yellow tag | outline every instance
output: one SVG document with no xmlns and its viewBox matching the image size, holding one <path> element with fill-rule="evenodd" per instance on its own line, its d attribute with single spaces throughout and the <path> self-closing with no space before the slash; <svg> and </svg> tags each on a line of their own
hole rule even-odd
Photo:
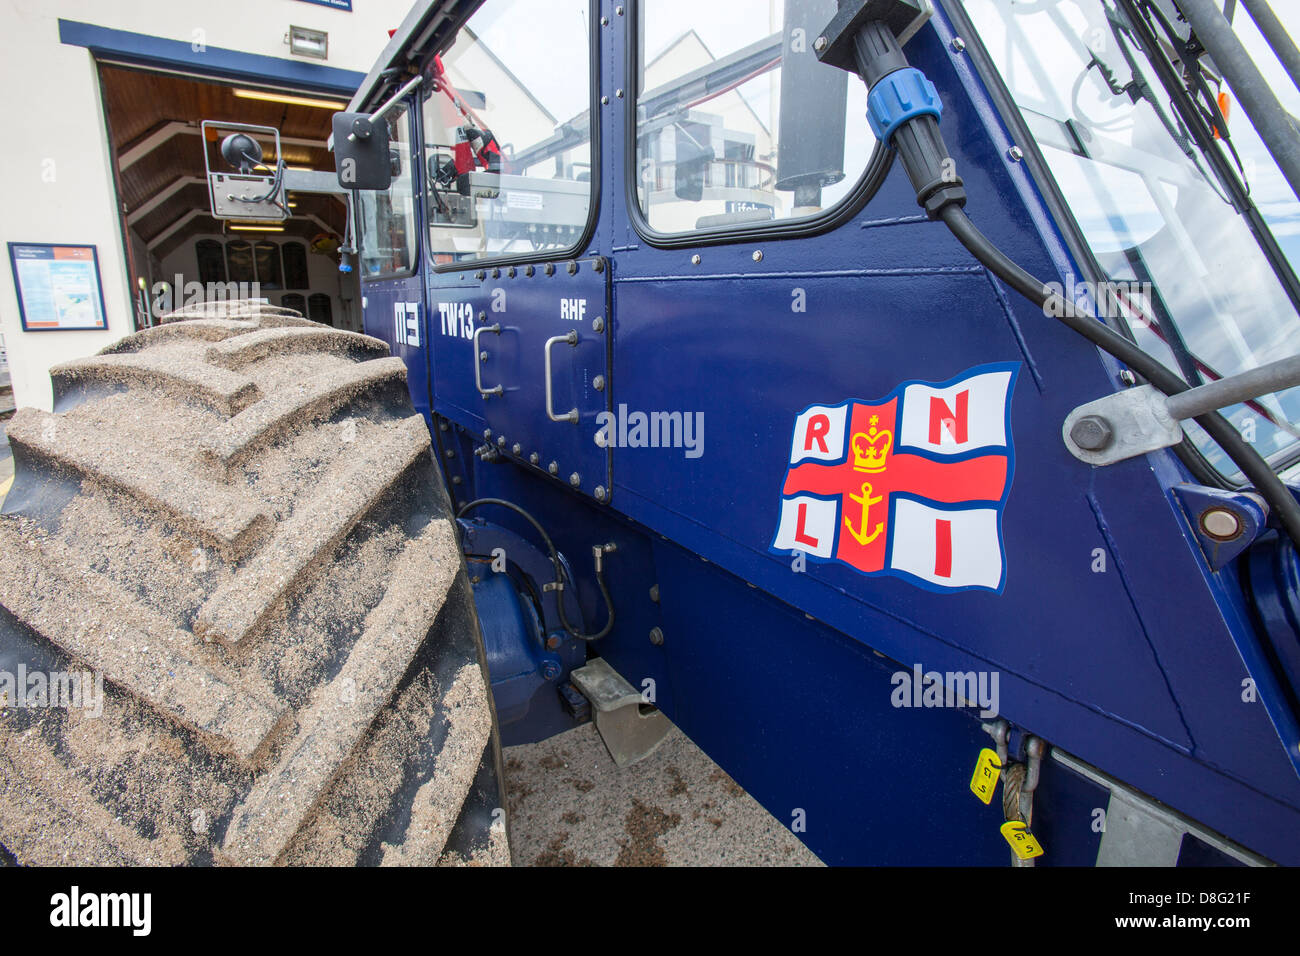
<svg viewBox="0 0 1300 956">
<path fill-rule="evenodd" d="M 985 748 L 980 751 L 976 766 L 970 782 L 970 789 L 985 805 L 989 804 L 995 792 L 1001 769 L 996 752 L 990 748 Z"/>
<path fill-rule="evenodd" d="M 1011 847 L 1012 851 L 1021 859 L 1029 859 L 1043 855 L 1044 851 L 1034 835 L 1028 830 L 1023 822 L 1017 821 L 1009 821 L 1000 826 L 1000 831 Z"/>
</svg>

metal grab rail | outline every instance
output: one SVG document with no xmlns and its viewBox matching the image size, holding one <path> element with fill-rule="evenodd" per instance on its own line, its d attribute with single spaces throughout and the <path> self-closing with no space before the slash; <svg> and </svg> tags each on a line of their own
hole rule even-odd
<svg viewBox="0 0 1300 956">
<path fill-rule="evenodd" d="M 579 340 L 578 334 L 575 330 L 563 335 L 553 336 L 547 339 L 544 346 L 544 385 L 547 417 L 552 421 L 578 424 L 580 418 L 579 411 L 576 407 L 562 415 L 557 415 L 554 410 L 552 390 L 553 373 L 552 358 L 552 347 L 557 344 L 565 343 L 576 348 Z"/>
<path fill-rule="evenodd" d="M 477 390 L 485 400 L 494 395 L 504 395 L 504 389 L 502 385 L 497 385 L 490 389 L 485 389 L 482 381 L 481 366 L 486 360 L 486 353 L 479 350 L 479 337 L 486 332 L 491 332 L 500 335 L 501 331 L 501 324 L 495 324 L 491 326 L 481 326 L 474 330 L 472 337 L 472 352 L 474 364 L 474 377 Z"/>
</svg>

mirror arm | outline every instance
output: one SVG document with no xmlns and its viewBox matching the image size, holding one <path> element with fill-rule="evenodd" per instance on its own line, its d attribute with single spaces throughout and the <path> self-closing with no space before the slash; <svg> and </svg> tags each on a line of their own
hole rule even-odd
<svg viewBox="0 0 1300 956">
<path fill-rule="evenodd" d="M 413 78 L 399 89 L 394 95 L 366 118 L 360 118 L 354 122 L 353 132 L 349 134 L 348 139 L 352 142 L 362 141 L 369 138 L 371 127 L 375 121 L 383 119 L 390 112 L 412 91 L 420 86 L 424 77 L 420 75 Z"/>
</svg>

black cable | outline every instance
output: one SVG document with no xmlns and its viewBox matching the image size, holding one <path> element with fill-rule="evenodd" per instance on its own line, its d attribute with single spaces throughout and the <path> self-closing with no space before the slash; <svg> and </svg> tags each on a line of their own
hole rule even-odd
<svg viewBox="0 0 1300 956">
<path fill-rule="evenodd" d="M 473 508 L 488 504 L 502 506 L 520 515 L 536 530 L 544 542 L 554 566 L 556 575 L 557 607 L 561 625 L 566 632 L 575 639 L 588 642 L 601 639 L 611 631 L 615 621 L 615 613 L 610 593 L 605 583 L 600 562 L 596 562 L 595 577 L 606 606 L 608 617 L 606 624 L 600 631 L 593 634 L 585 634 L 573 628 L 568 621 L 564 605 L 564 590 L 565 570 L 552 540 L 540 523 L 522 507 L 503 499 L 489 497 L 475 499 L 461 506 L 456 516 L 462 517 Z"/>
<path fill-rule="evenodd" d="M 1058 295 L 1004 254 L 977 228 L 961 206 L 950 204 L 940 209 L 940 216 L 955 236 L 982 264 L 1026 298 L 1043 306 L 1044 310 L 1129 367 L 1167 396 L 1187 390 L 1189 386 L 1177 375 L 1131 341 L 1075 307 L 1073 303 Z M 1212 412 L 1194 419 L 1216 442 L 1266 500 L 1289 537 L 1300 548 L 1300 504 L 1263 458 L 1221 414 Z"/>
</svg>

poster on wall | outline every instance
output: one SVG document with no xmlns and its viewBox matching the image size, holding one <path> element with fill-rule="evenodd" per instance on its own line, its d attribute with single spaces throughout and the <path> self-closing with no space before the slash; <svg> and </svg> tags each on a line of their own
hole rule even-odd
<svg viewBox="0 0 1300 956">
<path fill-rule="evenodd" d="M 96 247 L 92 245 L 71 245 L 10 242 L 8 246 L 23 331 L 106 330 L 107 324 Z"/>
</svg>

